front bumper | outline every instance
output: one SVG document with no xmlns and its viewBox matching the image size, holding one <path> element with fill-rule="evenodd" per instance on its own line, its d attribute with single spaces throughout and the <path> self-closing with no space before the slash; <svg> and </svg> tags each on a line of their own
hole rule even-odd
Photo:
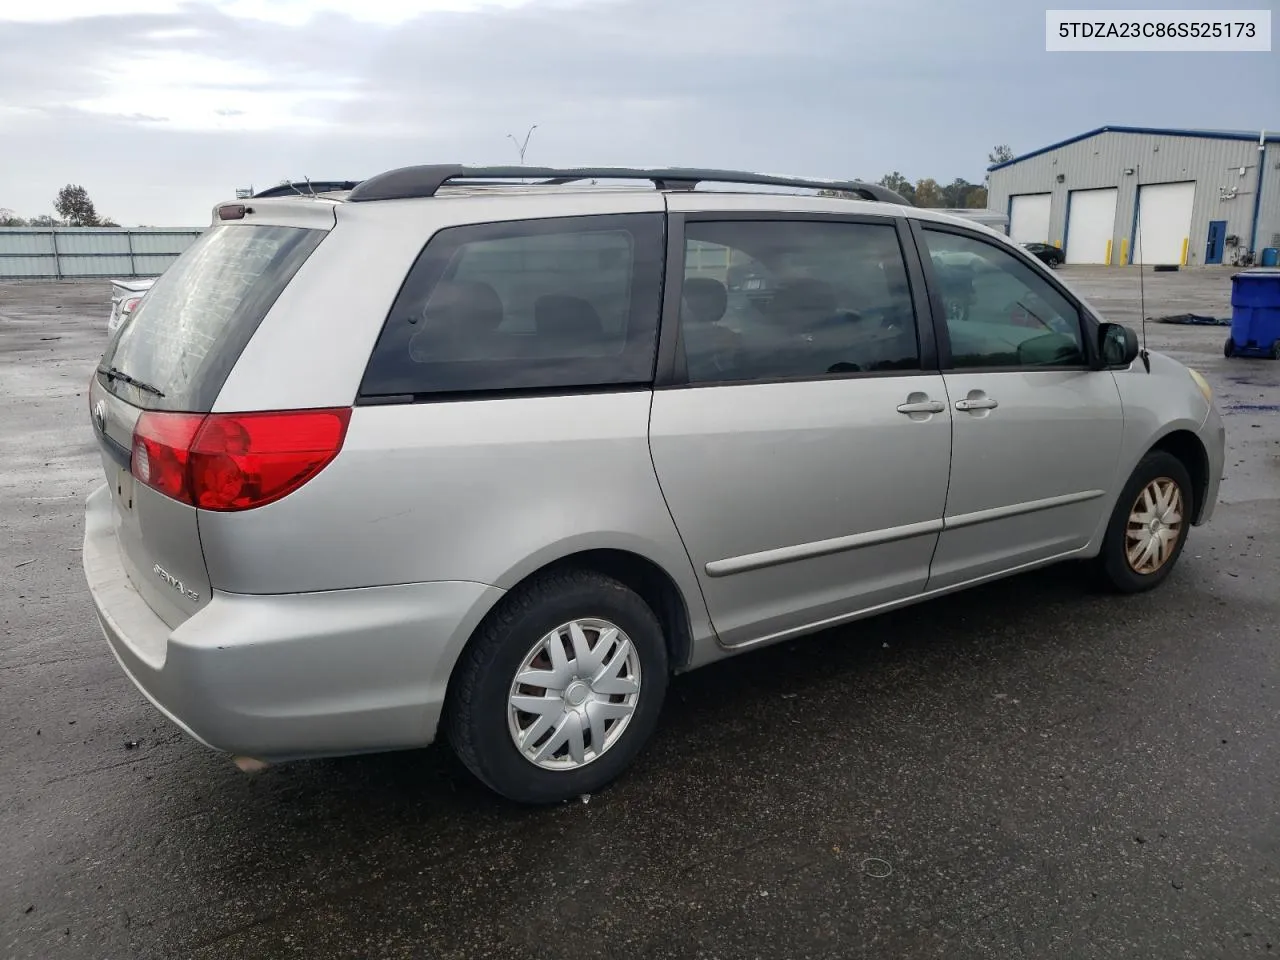
<svg viewBox="0 0 1280 960">
<path fill-rule="evenodd" d="M 1201 525 L 1209 522 L 1214 514 L 1218 500 L 1221 482 L 1225 467 L 1225 426 L 1214 404 L 1210 403 L 1206 418 L 1199 431 L 1199 437 L 1207 454 L 1208 462 L 1208 480 L 1203 504 L 1195 521 L 1195 525 Z"/>
<path fill-rule="evenodd" d="M 176 628 L 170 628 L 153 612 L 125 574 L 116 540 L 110 494 L 104 485 L 87 498 L 83 566 L 102 631 L 121 667 L 144 695 L 177 726 L 212 748 L 269 761 L 376 751 L 425 745 L 434 739 L 452 666 L 475 627 L 504 591 L 474 582 L 446 581 L 288 595 L 249 595 L 214 592 L 208 604 Z"/>
</svg>

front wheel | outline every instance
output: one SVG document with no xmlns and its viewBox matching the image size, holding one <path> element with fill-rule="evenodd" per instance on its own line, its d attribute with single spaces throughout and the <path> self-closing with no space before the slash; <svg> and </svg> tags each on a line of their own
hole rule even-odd
<svg viewBox="0 0 1280 960">
<path fill-rule="evenodd" d="M 1139 463 L 1122 492 L 1114 509 L 1097 562 L 1098 571 L 1104 584 L 1114 590 L 1125 593 L 1141 592 L 1158 586 L 1171 572 L 1184 546 L 1190 524 L 1193 505 L 1191 478 L 1183 463 L 1168 452 L 1156 450 L 1148 453 Z"/>
<path fill-rule="evenodd" d="M 544 575 L 510 593 L 478 631 L 458 665 L 446 711 L 447 735 L 461 761 L 487 786 L 511 800 L 532 804 L 556 803 L 596 791 L 623 773 L 655 729 L 668 681 L 666 648 L 660 623 L 645 601 L 622 583 L 593 571 L 580 570 Z"/>
</svg>

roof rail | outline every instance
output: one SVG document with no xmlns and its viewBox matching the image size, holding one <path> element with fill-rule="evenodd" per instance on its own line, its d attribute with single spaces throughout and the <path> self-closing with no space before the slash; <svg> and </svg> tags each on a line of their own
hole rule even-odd
<svg viewBox="0 0 1280 960">
<path fill-rule="evenodd" d="M 307 196 L 317 195 L 324 192 L 343 191 L 350 191 L 361 182 L 352 180 L 344 181 L 303 181 L 285 182 L 254 193 L 252 198 L 261 198 L 298 195 Z"/>
<path fill-rule="evenodd" d="M 585 180 L 622 179 L 651 181 L 658 190 L 691 190 L 698 184 L 703 182 L 829 190 L 852 193 L 863 199 L 905 205 L 910 205 L 902 196 L 887 188 L 858 181 L 817 180 L 734 171 L 693 168 L 570 168 L 566 169 L 518 166 L 470 167 L 459 165 L 436 164 L 404 167 L 373 176 L 355 186 L 347 198 L 351 202 L 433 197 L 445 183 L 463 180 L 536 180 L 542 185 L 558 185 Z"/>
</svg>

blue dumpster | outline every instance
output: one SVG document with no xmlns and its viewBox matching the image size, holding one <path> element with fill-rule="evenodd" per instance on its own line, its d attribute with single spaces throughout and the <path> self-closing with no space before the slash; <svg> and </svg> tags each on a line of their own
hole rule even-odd
<svg viewBox="0 0 1280 960">
<path fill-rule="evenodd" d="M 1231 333 L 1224 347 L 1226 357 L 1239 356 L 1262 356 L 1280 360 L 1280 268 L 1258 268 L 1244 271 L 1232 276 L 1232 318 Z"/>
</svg>

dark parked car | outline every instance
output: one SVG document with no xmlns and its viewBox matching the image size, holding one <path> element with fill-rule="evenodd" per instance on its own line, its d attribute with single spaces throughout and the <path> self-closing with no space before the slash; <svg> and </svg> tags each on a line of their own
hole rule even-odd
<svg viewBox="0 0 1280 960">
<path fill-rule="evenodd" d="M 1065 256 L 1063 250 L 1050 244 L 1037 242 L 1022 244 L 1027 250 L 1051 268 L 1056 268 L 1065 262 Z"/>
</svg>

